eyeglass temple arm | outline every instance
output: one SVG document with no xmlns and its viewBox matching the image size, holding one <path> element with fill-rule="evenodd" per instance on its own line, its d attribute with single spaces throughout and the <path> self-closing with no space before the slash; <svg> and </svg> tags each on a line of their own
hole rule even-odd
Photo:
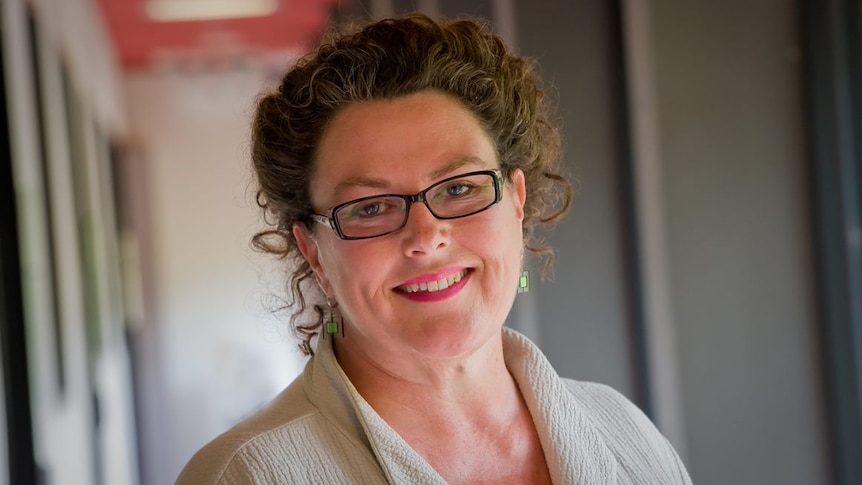
<svg viewBox="0 0 862 485">
<path fill-rule="evenodd" d="M 328 227 L 331 229 L 335 230 L 333 223 L 331 218 L 324 216 L 316 214 L 311 214 L 311 219 Z"/>
</svg>

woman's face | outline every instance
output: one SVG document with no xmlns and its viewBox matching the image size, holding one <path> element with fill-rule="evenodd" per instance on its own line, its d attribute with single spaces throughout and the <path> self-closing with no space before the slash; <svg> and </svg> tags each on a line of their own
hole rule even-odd
<svg viewBox="0 0 862 485">
<path fill-rule="evenodd" d="M 339 350 L 345 346 L 381 364 L 392 365 L 400 359 L 434 359 L 463 357 L 488 342 L 498 332 L 512 306 L 521 265 L 523 208 L 526 196 L 523 173 L 516 169 L 503 187 L 501 202 L 489 209 L 461 219 L 437 220 L 423 203 L 412 204 L 406 225 L 399 231 L 379 237 L 360 240 L 342 240 L 330 229 L 317 223 L 311 232 L 300 226 L 293 227 L 301 250 L 310 264 L 321 287 L 328 296 L 337 301 L 344 320 L 346 338 L 337 340 Z M 439 92 L 427 91 L 390 100 L 350 104 L 339 112 L 325 131 L 319 144 L 309 193 L 316 213 L 328 215 L 331 207 L 358 198 L 383 194 L 415 194 L 438 181 L 463 173 L 500 168 L 493 145 L 472 114 L 456 100 Z M 461 279 L 443 290 L 408 292 L 424 285 L 458 275 Z"/>
</svg>

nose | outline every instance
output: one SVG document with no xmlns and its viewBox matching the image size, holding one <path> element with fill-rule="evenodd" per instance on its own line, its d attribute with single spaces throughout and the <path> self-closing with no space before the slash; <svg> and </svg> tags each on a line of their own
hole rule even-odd
<svg viewBox="0 0 862 485">
<path fill-rule="evenodd" d="M 450 221 L 435 218 L 428 208 L 424 203 L 419 202 L 411 205 L 407 223 L 402 230 L 404 234 L 404 251 L 407 256 L 413 257 L 427 255 L 446 248 L 450 245 L 451 229 Z"/>
</svg>

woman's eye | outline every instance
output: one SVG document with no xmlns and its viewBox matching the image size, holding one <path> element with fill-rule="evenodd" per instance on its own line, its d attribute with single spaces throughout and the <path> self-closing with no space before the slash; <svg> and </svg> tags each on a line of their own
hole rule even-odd
<svg viewBox="0 0 862 485">
<path fill-rule="evenodd" d="M 384 210 L 383 206 L 381 202 L 373 202 L 369 203 L 363 204 L 358 207 L 355 212 L 358 217 L 373 217 L 380 214 Z"/>
<path fill-rule="evenodd" d="M 378 199 L 359 202 L 351 206 L 346 212 L 344 217 L 351 220 L 375 219 L 381 217 L 393 215 L 398 212 L 399 208 L 397 201 L 388 199 Z"/>
<path fill-rule="evenodd" d="M 473 187 L 472 185 L 464 183 L 459 183 L 447 186 L 446 188 L 446 196 L 461 196 L 465 195 L 469 193 Z"/>
</svg>

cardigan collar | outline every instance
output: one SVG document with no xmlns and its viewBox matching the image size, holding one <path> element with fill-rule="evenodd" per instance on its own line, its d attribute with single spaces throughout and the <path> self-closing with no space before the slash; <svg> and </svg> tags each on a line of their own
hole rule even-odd
<svg viewBox="0 0 862 485">
<path fill-rule="evenodd" d="M 537 430 L 553 482 L 557 484 L 598 483 L 616 483 L 617 462 L 598 433 L 589 422 L 580 405 L 539 349 L 524 336 L 508 328 L 503 328 L 503 347 L 506 366 L 518 385 L 528 407 Z M 441 476 L 392 429 L 359 394 L 336 361 L 330 336 L 319 339 L 316 352 L 303 373 L 303 385 L 310 400 L 326 418 L 340 429 L 348 439 L 373 451 L 389 483 L 394 484 L 408 483 L 445 484 Z"/>
</svg>

